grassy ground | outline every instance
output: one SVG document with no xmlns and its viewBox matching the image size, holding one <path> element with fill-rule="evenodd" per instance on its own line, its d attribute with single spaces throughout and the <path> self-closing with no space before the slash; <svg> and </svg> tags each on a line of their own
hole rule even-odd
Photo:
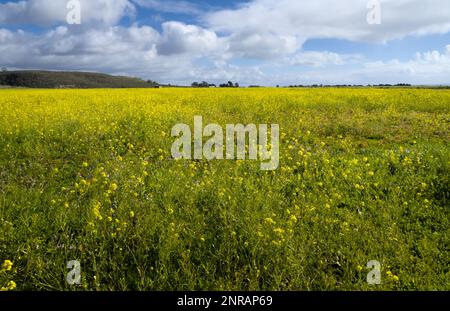
<svg viewBox="0 0 450 311">
<path fill-rule="evenodd" d="M 222 90 L 160 89 L 156 90 L 0 90 L 0 261 L 8 260 L 0 273 L 0 287 L 12 281 L 22 290 L 397 290 L 450 290 L 449 186 L 450 182 L 450 90 L 311 89 L 291 90 L 284 89 Z M 169 152 L 174 139 L 170 136 L 171 128 L 178 123 L 192 124 L 194 115 L 202 115 L 205 123 L 279 124 L 282 132 L 280 169 L 273 172 L 261 172 L 257 161 L 173 161 Z M 66 283 L 67 261 L 80 260 L 82 277 L 81 286 L 70 286 Z M 382 285 L 368 286 L 366 263 L 377 259 L 382 265 Z"/>
</svg>

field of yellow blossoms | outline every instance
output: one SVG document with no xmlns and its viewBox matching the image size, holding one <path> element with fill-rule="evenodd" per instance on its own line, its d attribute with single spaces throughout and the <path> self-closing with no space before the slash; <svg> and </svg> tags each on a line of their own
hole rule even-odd
<svg viewBox="0 0 450 311">
<path fill-rule="evenodd" d="M 417 89 L 368 89 L 197 89 L 113 90 L 0 90 L 0 290 L 420 290 L 450 290 L 450 91 Z M 205 123 L 280 124 L 280 167 L 274 171 L 261 171 L 256 161 L 206 161 L 173 160 L 171 154 L 171 128 L 178 123 L 192 124 L 195 115 L 201 115 Z M 68 261 L 80 261 L 81 280 L 79 286 L 67 283 Z M 381 264 L 381 285 L 369 285 L 367 263 L 373 260 Z"/>
</svg>

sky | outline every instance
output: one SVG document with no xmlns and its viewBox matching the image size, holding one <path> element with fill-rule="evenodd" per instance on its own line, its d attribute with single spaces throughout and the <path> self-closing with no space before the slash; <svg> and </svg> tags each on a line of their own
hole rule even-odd
<svg viewBox="0 0 450 311">
<path fill-rule="evenodd" d="M 195 81 L 207 81 L 211 83 L 238 82 L 242 85 L 357 84 L 403 83 L 437 85 L 450 83 L 450 0 L 444 0 L 240 0 L 69 0 L 26 0 L 20 1 L 0 0 L 0 66 L 10 70 L 23 69 L 90 71 L 138 77 L 164 83 L 188 85 Z"/>
</svg>

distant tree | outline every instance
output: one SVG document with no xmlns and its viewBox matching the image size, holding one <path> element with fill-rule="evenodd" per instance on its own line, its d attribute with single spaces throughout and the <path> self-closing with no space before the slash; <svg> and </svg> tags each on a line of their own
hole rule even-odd
<svg viewBox="0 0 450 311">
<path fill-rule="evenodd" d="M 5 67 L 2 67 L 1 70 L 2 72 L 6 72 L 9 70 Z"/>
<path fill-rule="evenodd" d="M 233 82 L 229 81 L 228 82 L 227 84 L 229 85 L 227 86 L 232 88 L 234 86 Z"/>
<path fill-rule="evenodd" d="M 207 88 L 211 86 L 208 82 L 204 81 L 200 82 L 193 82 L 191 85 L 192 87 L 197 88 Z"/>
<path fill-rule="evenodd" d="M 239 88 L 240 87 L 239 83 L 236 82 L 234 85 L 234 87 Z"/>
</svg>

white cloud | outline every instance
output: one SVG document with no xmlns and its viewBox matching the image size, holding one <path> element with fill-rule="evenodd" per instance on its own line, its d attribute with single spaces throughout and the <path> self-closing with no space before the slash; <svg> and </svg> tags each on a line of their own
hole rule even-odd
<svg viewBox="0 0 450 311">
<path fill-rule="evenodd" d="M 295 65 L 301 65 L 317 67 L 323 67 L 333 65 L 344 65 L 348 63 L 360 60 L 363 57 L 360 55 L 344 55 L 331 52 L 327 51 L 306 51 L 295 54 L 290 60 L 290 64 Z"/>
<path fill-rule="evenodd" d="M 247 58 L 268 59 L 282 56 L 287 54 L 291 54 L 295 52 L 301 44 L 295 36 L 290 36 L 278 35 L 270 33 L 256 32 L 243 32 L 232 35 L 226 39 L 229 43 L 229 50 L 234 56 Z"/>
<path fill-rule="evenodd" d="M 163 22 L 160 32 L 149 26 L 117 26 L 123 17 L 132 15 L 136 6 L 143 6 L 161 12 L 201 15 L 198 7 L 186 1 L 168 0 L 82 0 L 82 17 L 83 27 L 72 27 L 64 24 L 67 12 L 65 0 L 29 0 L 0 4 L 0 24 L 12 25 L 35 24 L 47 26 L 48 30 L 38 34 L 29 32 L 0 29 L 0 65 L 20 69 L 46 69 L 99 71 L 116 74 L 129 74 L 164 82 L 188 84 L 195 80 L 206 80 L 217 83 L 230 80 L 248 84 L 268 85 L 272 84 L 353 83 L 450 83 L 450 44 L 442 51 L 431 51 L 417 54 L 412 60 L 402 62 L 397 60 L 367 62 L 363 56 L 340 54 L 328 51 L 303 51 L 302 47 L 305 41 L 312 38 L 335 38 L 356 41 L 380 42 L 410 35 L 425 35 L 433 33 L 446 33 L 450 31 L 450 2 L 442 0 L 382 0 L 382 25 L 368 25 L 366 21 L 367 9 L 365 0 L 334 1 L 330 0 L 301 1 L 283 0 L 255 0 L 247 2 L 235 9 L 217 11 L 204 16 L 202 25 L 191 25 L 174 21 Z M 246 65 L 242 59 L 256 60 L 256 65 Z"/>
<path fill-rule="evenodd" d="M 392 77 L 399 79 L 403 76 L 403 79 L 408 79 L 411 81 L 421 83 L 450 83 L 450 46 L 446 45 L 446 50 L 442 53 L 436 50 L 423 53 L 417 53 L 414 59 L 405 62 L 401 62 L 397 60 L 392 60 L 388 62 L 384 62 L 380 61 L 376 62 L 372 62 L 365 64 L 365 69 L 368 74 L 379 75 L 383 75 L 392 79 Z"/>
<path fill-rule="evenodd" d="M 197 6 L 191 2 L 187 1 L 169 0 L 133 0 L 133 2 L 142 7 L 155 10 L 160 12 L 171 13 L 175 13 L 193 15 L 197 15 L 202 14 L 202 9 Z"/>
<path fill-rule="evenodd" d="M 223 43 L 221 39 L 218 38 L 215 32 L 193 25 L 188 25 L 178 22 L 166 22 L 162 24 L 162 35 L 160 43 L 158 45 L 158 50 L 160 54 L 165 55 L 184 54 L 189 53 L 197 56 L 198 57 L 210 54 L 218 50 Z"/>
<path fill-rule="evenodd" d="M 355 0 L 338 1 L 332 0 L 299 1 L 285 0 L 253 0 L 234 10 L 222 10 L 209 14 L 205 17 L 205 21 L 213 30 L 226 32 L 236 35 L 242 33 L 268 33 L 283 36 L 297 36 L 299 43 L 312 38 L 335 38 L 359 41 L 379 42 L 404 37 L 408 35 L 423 35 L 433 33 L 445 33 L 450 31 L 450 2 L 446 0 L 381 0 L 381 25 L 369 25 L 366 18 L 369 11 L 367 7 L 367 1 Z"/>
<path fill-rule="evenodd" d="M 9 2 L 0 5 L 0 24 L 32 24 L 46 26 L 66 22 L 66 17 L 70 10 L 67 7 L 68 0 L 27 0 L 29 1 Z M 125 16 L 134 14 L 135 8 L 133 4 L 127 0 L 79 0 L 81 4 L 81 18 L 83 24 L 96 25 L 114 25 Z"/>
</svg>

